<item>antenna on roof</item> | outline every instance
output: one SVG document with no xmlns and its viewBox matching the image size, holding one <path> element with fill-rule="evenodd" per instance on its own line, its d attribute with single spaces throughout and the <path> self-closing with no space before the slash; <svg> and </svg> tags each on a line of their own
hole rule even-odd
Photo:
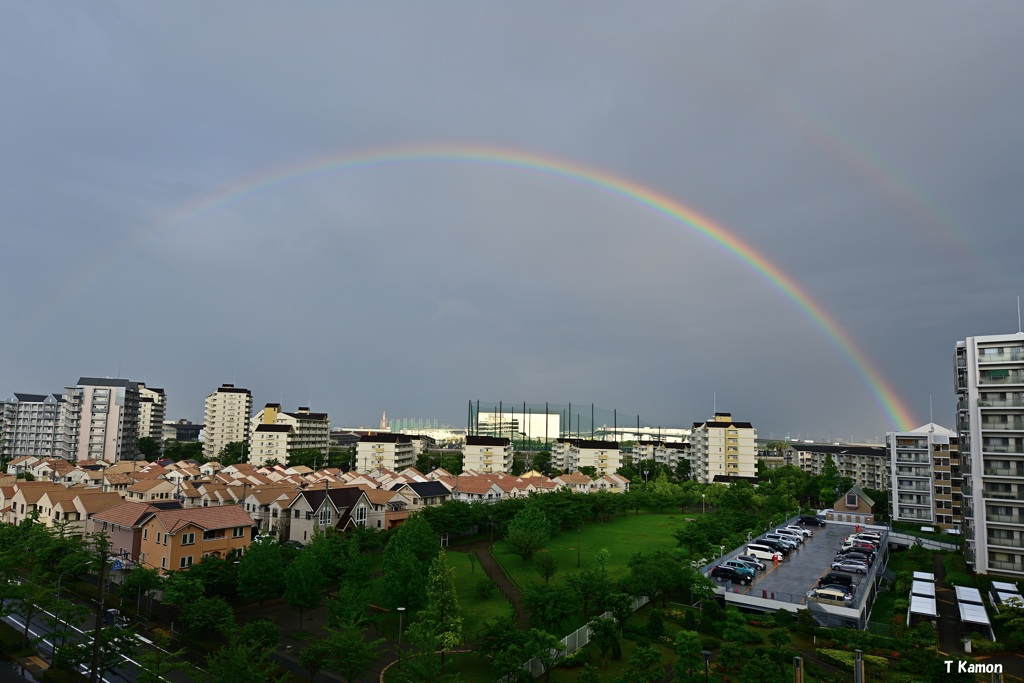
<svg viewBox="0 0 1024 683">
<path fill-rule="evenodd" d="M 930 424 L 934 426 L 933 409 L 932 400 L 932 396 L 933 395 L 929 394 L 929 416 Z M 933 430 L 935 428 L 932 426 L 930 426 L 930 430 Z"/>
<path fill-rule="evenodd" d="M 1018 293 L 1017 297 L 1017 301 L 1018 323 L 1018 334 L 1024 333 L 1024 329 L 1022 329 L 1021 322 L 1021 313 L 1020 300 L 1020 296 Z"/>
</svg>

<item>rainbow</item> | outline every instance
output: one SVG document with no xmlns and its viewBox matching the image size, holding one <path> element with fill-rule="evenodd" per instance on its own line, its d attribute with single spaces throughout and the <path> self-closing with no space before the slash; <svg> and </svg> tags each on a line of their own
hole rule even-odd
<svg viewBox="0 0 1024 683">
<path fill-rule="evenodd" d="M 275 169 L 246 179 L 180 207 L 149 230 L 143 232 L 133 242 L 138 243 L 164 230 L 232 202 L 320 176 L 366 167 L 416 163 L 467 163 L 510 168 L 543 174 L 597 189 L 642 207 L 695 231 L 732 254 L 766 279 L 795 304 L 811 323 L 822 331 L 849 361 L 891 423 L 901 431 L 913 429 L 914 421 L 910 411 L 837 321 L 790 276 L 723 227 L 672 198 L 624 178 L 602 171 L 551 157 L 515 150 L 458 144 L 448 145 L 412 145 L 340 154 Z"/>
</svg>

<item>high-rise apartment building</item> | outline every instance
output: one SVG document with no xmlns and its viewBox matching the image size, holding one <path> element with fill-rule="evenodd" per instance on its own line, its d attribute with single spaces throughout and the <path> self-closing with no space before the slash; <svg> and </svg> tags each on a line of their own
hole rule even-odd
<svg viewBox="0 0 1024 683">
<path fill-rule="evenodd" d="M 830 457 L 842 477 L 850 477 L 855 485 L 864 489 L 885 490 L 890 488 L 890 468 L 888 454 L 885 448 L 878 446 L 861 446 L 853 445 L 808 443 L 788 443 L 782 453 L 782 459 L 784 464 L 797 466 L 801 470 L 814 475 L 821 475 L 826 463 Z"/>
<path fill-rule="evenodd" d="M 697 481 L 704 483 L 712 483 L 716 476 L 737 477 L 755 477 L 757 455 L 756 444 L 756 431 L 749 422 L 734 421 L 730 413 L 716 413 L 713 418 L 702 423 L 694 423 L 690 436 L 692 472 Z"/>
<path fill-rule="evenodd" d="M 891 481 L 892 516 L 893 520 L 938 526 L 945 530 L 956 530 L 962 523 L 961 474 L 957 434 L 933 422 L 909 432 L 889 432 L 886 437 Z"/>
<path fill-rule="evenodd" d="M 979 573 L 1003 574 L 1016 577 L 1024 577 L 1024 334 L 1018 334 L 970 337 L 955 344 L 955 388 L 959 398 L 957 406 L 957 424 L 963 484 L 963 529 L 966 559 L 969 566 Z"/>
<path fill-rule="evenodd" d="M 415 465 L 415 448 L 409 435 L 389 433 L 364 434 L 357 445 L 357 468 L 360 472 L 369 473 L 382 469 L 398 471 Z"/>
<path fill-rule="evenodd" d="M 463 450 L 463 469 L 468 470 L 473 470 L 483 473 L 506 473 L 511 470 L 513 457 L 513 449 L 509 438 L 487 436 L 467 435 Z"/>
<path fill-rule="evenodd" d="M 160 388 L 149 388 L 143 383 L 139 383 L 139 436 L 151 438 L 158 442 L 162 441 L 163 426 L 166 410 L 166 398 L 164 390 Z"/>
<path fill-rule="evenodd" d="M 59 416 L 60 428 L 58 432 L 56 449 L 62 457 L 73 460 L 95 459 L 110 462 L 135 459 L 138 454 L 139 422 L 139 394 L 137 382 L 122 379 L 81 377 L 76 385 L 66 387 L 60 407 Z"/>
<path fill-rule="evenodd" d="M 6 461 L 13 457 L 25 455 L 43 458 L 53 457 L 57 454 L 56 448 L 58 427 L 60 394 L 29 394 L 16 392 L 0 406 L 0 456 Z"/>
<path fill-rule="evenodd" d="M 224 447 L 233 442 L 241 442 L 250 445 L 250 427 L 249 422 L 253 406 L 251 390 L 236 387 L 232 384 L 223 384 L 206 398 L 204 414 L 204 437 L 203 454 L 206 459 L 216 459 Z"/>
</svg>

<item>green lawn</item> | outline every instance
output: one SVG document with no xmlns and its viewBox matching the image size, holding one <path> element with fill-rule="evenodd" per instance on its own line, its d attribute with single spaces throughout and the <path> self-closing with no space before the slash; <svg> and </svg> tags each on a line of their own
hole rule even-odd
<svg viewBox="0 0 1024 683">
<path fill-rule="evenodd" d="M 449 566 L 453 569 L 458 596 L 464 619 L 463 628 L 464 640 L 472 641 L 487 621 L 504 617 L 514 617 L 514 608 L 497 589 L 487 598 L 478 597 L 476 591 L 479 582 L 487 576 L 479 564 L 472 566 L 466 553 L 455 551 L 448 551 L 447 556 Z"/>
<path fill-rule="evenodd" d="M 635 552 L 674 548 L 677 544 L 673 532 L 685 523 L 683 519 L 695 517 L 691 514 L 642 513 L 638 515 L 631 514 L 621 517 L 616 517 L 603 524 L 592 523 L 584 526 L 579 537 L 579 566 L 583 569 L 592 565 L 595 555 L 603 548 L 607 548 L 610 554 L 608 568 L 610 577 L 615 580 L 628 575 L 627 563 Z M 558 570 L 553 580 L 557 582 L 568 574 L 577 571 L 577 533 L 569 531 L 559 531 L 553 535 L 543 552 L 549 553 L 556 558 Z M 521 558 L 512 554 L 501 541 L 494 544 L 494 555 L 515 583 L 521 587 L 540 580 L 531 563 L 524 569 Z"/>
</svg>

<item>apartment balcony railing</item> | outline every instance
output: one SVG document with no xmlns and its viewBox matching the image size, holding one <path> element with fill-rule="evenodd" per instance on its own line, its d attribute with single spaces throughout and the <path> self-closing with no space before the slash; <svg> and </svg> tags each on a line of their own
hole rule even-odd
<svg viewBox="0 0 1024 683">
<path fill-rule="evenodd" d="M 1024 515 L 1007 515 L 988 513 L 990 514 L 986 514 L 986 520 L 990 522 L 1016 524 L 1024 525 Z"/>
<path fill-rule="evenodd" d="M 994 362 L 1011 362 L 1024 360 L 1024 349 L 1012 349 L 999 354 L 979 354 L 977 358 L 979 364 Z M 958 362 L 959 365 L 959 357 Z"/>
<path fill-rule="evenodd" d="M 1024 430 L 1024 419 L 1017 418 L 1004 421 L 987 421 L 983 420 L 981 424 L 982 428 L 986 430 L 1009 431 L 1015 431 Z"/>
<path fill-rule="evenodd" d="M 991 499 L 1010 500 L 1024 501 L 1024 490 L 1010 491 L 991 490 L 986 488 L 987 489 L 983 489 L 982 497 Z"/>
<path fill-rule="evenodd" d="M 1024 407 L 1024 398 L 1015 398 L 1011 399 L 978 399 L 978 406 L 983 408 L 990 407 Z"/>
<path fill-rule="evenodd" d="M 1024 477 L 1024 466 L 1015 468 L 1005 468 L 989 467 L 987 466 L 983 468 L 983 475 L 992 476 L 1019 477 Z"/>
<path fill-rule="evenodd" d="M 978 386 L 997 385 L 1005 385 L 1024 384 L 1024 374 L 1014 372 L 1005 374 L 987 374 L 983 372 L 979 374 L 978 381 Z"/>
<path fill-rule="evenodd" d="M 989 545 L 993 545 L 1007 547 L 1013 547 L 1017 548 L 1024 547 L 1024 538 L 1019 537 L 1013 538 L 994 538 L 989 535 L 988 540 Z"/>
<path fill-rule="evenodd" d="M 1024 564 L 1017 562 L 1008 562 L 1004 561 L 990 560 L 988 563 L 989 567 L 1006 571 L 1011 571 L 1020 573 L 1024 573 Z"/>
<path fill-rule="evenodd" d="M 982 450 L 984 454 L 988 453 L 1024 456 L 1024 445 L 1017 444 L 1002 446 L 1004 445 L 993 445 L 983 445 Z"/>
</svg>

